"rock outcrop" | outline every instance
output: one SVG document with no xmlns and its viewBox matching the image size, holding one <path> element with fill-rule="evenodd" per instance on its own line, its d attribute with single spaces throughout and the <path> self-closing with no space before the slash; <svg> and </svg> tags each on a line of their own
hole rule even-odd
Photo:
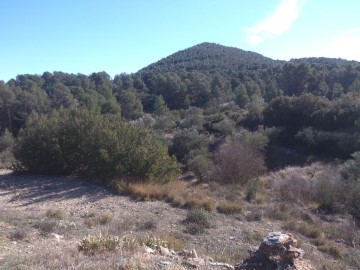
<svg viewBox="0 0 360 270">
<path fill-rule="evenodd" d="M 296 247 L 297 241 L 291 234 L 278 232 L 272 232 L 265 237 L 257 250 L 250 251 L 250 257 L 239 264 L 235 266 L 235 270 L 292 270 L 290 269 L 299 270 L 314 270 L 315 268 L 306 260 L 302 258 L 304 251 Z"/>
</svg>

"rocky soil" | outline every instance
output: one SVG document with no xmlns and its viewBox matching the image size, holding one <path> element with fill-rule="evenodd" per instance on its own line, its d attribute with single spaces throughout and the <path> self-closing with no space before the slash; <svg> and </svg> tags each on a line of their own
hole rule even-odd
<svg viewBox="0 0 360 270">
<path fill-rule="evenodd" d="M 87 235 L 113 235 L 139 237 L 153 235 L 157 237 L 171 239 L 177 245 L 179 249 L 196 250 L 200 257 L 211 256 L 215 261 L 233 264 L 240 262 L 248 256 L 248 249 L 254 246 L 258 246 L 264 236 L 273 231 L 281 231 L 281 223 L 263 219 L 256 221 L 246 221 L 242 215 L 232 215 L 228 216 L 215 211 L 211 213 L 212 226 L 205 233 L 198 235 L 187 234 L 184 221 L 188 210 L 175 208 L 164 202 L 154 201 L 136 201 L 131 198 L 117 195 L 110 190 L 94 183 L 74 177 L 55 177 L 28 175 L 13 175 L 10 171 L 2 170 L 0 174 L 0 269 L 163 269 L 184 269 L 183 266 L 160 265 L 161 258 L 154 257 L 150 260 L 137 251 L 100 254 L 89 256 L 78 251 L 78 242 Z M 325 256 L 309 243 L 305 242 L 301 245 L 306 251 L 310 259 L 317 257 L 318 261 L 331 259 Z"/>
</svg>

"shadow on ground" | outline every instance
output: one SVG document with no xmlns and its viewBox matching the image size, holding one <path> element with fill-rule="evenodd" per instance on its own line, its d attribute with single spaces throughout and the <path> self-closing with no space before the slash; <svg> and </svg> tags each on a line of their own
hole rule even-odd
<svg viewBox="0 0 360 270">
<path fill-rule="evenodd" d="M 71 198 L 85 197 L 89 203 L 111 196 L 116 196 L 116 194 L 109 189 L 101 185 L 76 177 L 43 176 L 27 174 L 16 174 L 10 173 L 6 174 L 0 175 L 0 187 L 1 193 L 12 192 L 14 193 L 14 199 L 23 201 L 23 206 L 48 201 L 59 201 L 73 199 Z"/>
</svg>

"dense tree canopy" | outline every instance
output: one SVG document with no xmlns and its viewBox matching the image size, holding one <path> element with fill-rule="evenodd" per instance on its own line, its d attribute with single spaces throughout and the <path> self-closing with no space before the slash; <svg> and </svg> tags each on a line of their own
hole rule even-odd
<svg viewBox="0 0 360 270">
<path fill-rule="evenodd" d="M 20 129 L 25 125 L 32 114 L 51 115 L 63 110 L 83 109 L 101 117 L 117 117 L 147 127 L 152 127 L 157 138 L 168 144 L 170 150 L 179 160 L 187 164 L 195 158 L 189 154 L 194 148 L 199 148 L 203 154 L 196 160 L 203 160 L 205 156 L 211 158 L 211 154 L 221 145 L 227 136 L 234 136 L 245 128 L 255 131 L 260 124 L 269 138 L 269 146 L 290 148 L 302 154 L 346 158 L 359 149 L 358 137 L 359 131 L 356 127 L 360 114 L 360 63 L 341 59 L 311 58 L 295 59 L 287 62 L 273 60 L 259 54 L 209 43 L 204 43 L 174 54 L 146 67 L 134 74 L 120 74 L 112 78 L 105 72 L 92 73 L 88 76 L 81 74 L 69 74 L 61 72 L 46 72 L 41 75 L 20 75 L 5 83 L 0 80 L 0 135 L 9 130 L 16 137 Z M 199 140 L 200 147 L 193 146 L 193 140 Z M 158 135 L 161 130 L 166 134 Z M 40 117 L 36 121 L 45 121 Z"/>
</svg>

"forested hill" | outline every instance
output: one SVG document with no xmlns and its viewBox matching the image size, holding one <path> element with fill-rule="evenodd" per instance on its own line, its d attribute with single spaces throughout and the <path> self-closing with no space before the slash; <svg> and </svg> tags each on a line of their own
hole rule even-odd
<svg viewBox="0 0 360 270">
<path fill-rule="evenodd" d="M 208 73 L 216 71 L 223 73 L 225 72 L 230 73 L 235 73 L 240 70 L 255 69 L 260 67 L 271 66 L 282 63 L 284 61 L 278 61 L 265 57 L 260 54 L 254 52 L 246 51 L 236 48 L 228 47 L 213 43 L 202 43 L 192 47 L 175 53 L 140 70 L 140 72 L 148 71 L 155 72 L 176 72 L 180 70 L 189 71 L 199 71 Z"/>
<path fill-rule="evenodd" d="M 19 75 L 5 83 L 0 80 L 0 137 L 8 128 L 15 136 L 25 124 L 30 115 L 35 113 L 46 114 L 55 110 L 74 108 L 84 108 L 98 114 L 117 114 L 126 120 L 152 126 L 158 129 L 180 132 L 184 129 L 194 129 L 207 135 L 211 134 L 224 138 L 243 128 L 254 131 L 259 126 L 274 128 L 270 138 L 270 143 L 312 154 L 328 154 L 334 156 L 347 157 L 356 150 L 360 149 L 357 139 L 360 127 L 360 63 L 341 59 L 313 58 L 293 59 L 289 61 L 279 61 L 268 58 L 256 53 L 209 43 L 203 43 L 187 49 L 177 52 L 133 74 L 122 73 L 111 78 L 106 72 L 99 72 L 88 75 L 59 72 L 45 72 L 41 75 Z M 181 153 L 182 158 L 188 154 Z"/>
</svg>

